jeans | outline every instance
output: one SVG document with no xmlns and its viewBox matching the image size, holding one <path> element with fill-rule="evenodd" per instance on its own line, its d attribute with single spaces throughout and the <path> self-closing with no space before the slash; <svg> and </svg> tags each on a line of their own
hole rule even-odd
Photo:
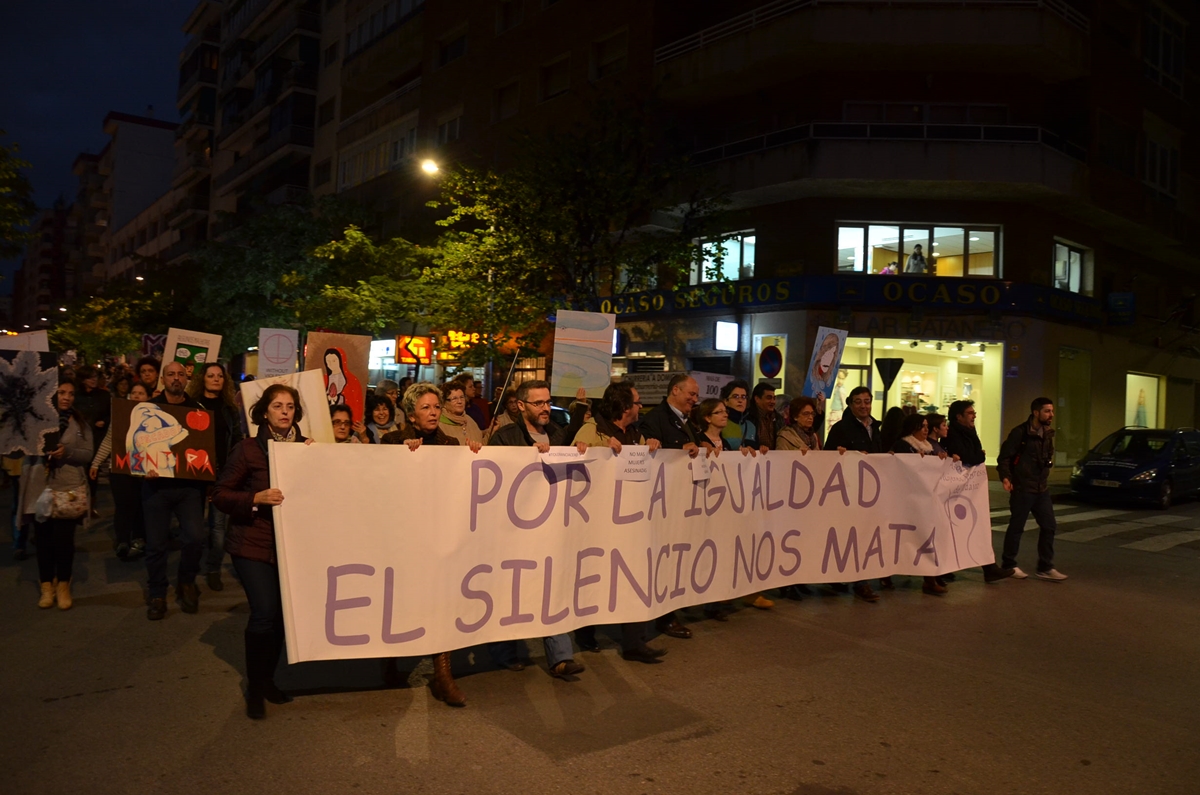
<svg viewBox="0 0 1200 795">
<path fill-rule="evenodd" d="M 114 518 L 113 523 L 115 540 L 118 545 L 129 544 L 134 540 L 144 540 L 146 536 L 143 513 L 142 490 L 142 478 L 115 473 L 110 475 L 110 484 L 114 502 Z"/>
<path fill-rule="evenodd" d="M 231 556 L 232 563 L 246 594 L 250 609 L 250 617 L 246 628 L 247 632 L 259 634 L 277 633 L 282 635 L 284 631 L 282 602 L 278 569 L 276 565 L 237 556 Z"/>
<path fill-rule="evenodd" d="M 1039 529 L 1037 572 L 1046 572 L 1054 567 L 1054 538 L 1056 530 L 1056 524 L 1050 492 L 1032 493 L 1014 490 L 1010 495 L 1010 521 L 1004 537 L 1002 567 L 1011 568 L 1017 566 L 1017 557 L 1026 522 L 1031 512 L 1037 521 Z"/>
<path fill-rule="evenodd" d="M 182 547 L 176 584 L 192 584 L 198 572 L 206 535 L 203 516 L 203 501 L 205 492 L 203 486 L 169 484 L 164 488 L 151 481 L 143 484 L 143 506 L 146 535 L 146 563 L 148 575 L 149 598 L 165 598 L 168 587 L 167 563 L 169 540 L 170 519 L 173 514 L 179 522 Z"/>
<path fill-rule="evenodd" d="M 573 647 L 568 633 L 543 638 L 544 648 L 549 667 L 552 668 L 561 662 L 573 659 Z M 517 662 L 520 657 L 518 643 L 523 645 L 524 641 L 499 641 L 487 644 L 489 652 L 497 665 L 504 666 Z"/>
<path fill-rule="evenodd" d="M 205 555 L 202 568 L 204 573 L 219 573 L 225 556 L 224 544 L 229 522 L 229 515 L 222 512 L 209 501 L 208 506 L 207 528 L 208 532 L 208 549 Z"/>
<path fill-rule="evenodd" d="M 9 476 L 12 487 L 12 503 L 11 520 L 13 541 L 12 546 L 13 551 L 24 551 L 26 546 L 27 529 L 22 520 L 20 501 L 20 477 Z"/>
<path fill-rule="evenodd" d="M 45 522 L 35 522 L 36 553 L 40 582 L 50 582 L 56 578 L 61 582 L 70 582 L 72 575 L 73 560 L 75 551 L 75 531 L 78 524 L 78 519 L 60 519 L 50 518 Z"/>
</svg>

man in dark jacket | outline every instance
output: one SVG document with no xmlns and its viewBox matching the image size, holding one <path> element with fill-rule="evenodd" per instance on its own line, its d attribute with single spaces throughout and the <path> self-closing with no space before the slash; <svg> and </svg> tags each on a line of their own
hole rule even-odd
<svg viewBox="0 0 1200 795">
<path fill-rule="evenodd" d="M 1028 516 L 1032 511 L 1039 528 L 1037 577 L 1052 582 L 1062 582 L 1068 578 L 1056 570 L 1053 564 L 1056 523 L 1048 486 L 1048 476 L 1054 462 L 1054 405 L 1050 398 L 1040 397 L 1031 402 L 1031 418 L 1012 430 L 1001 447 L 997 468 L 1004 487 L 1010 494 L 1010 522 L 1005 533 L 1002 566 L 1014 568 L 1014 577 L 1020 579 L 1028 576 L 1015 566 L 1020 544 Z"/>
<path fill-rule="evenodd" d="M 949 408 L 949 419 L 947 435 L 942 444 L 948 454 L 954 457 L 967 467 L 981 466 L 985 463 L 986 455 L 975 427 L 977 412 L 972 401 L 966 400 L 952 402 Z M 1005 564 L 1004 568 L 993 563 L 982 566 L 986 583 L 993 583 L 1015 575 L 1018 570 Z M 952 582 L 955 575 L 951 574 L 943 576 Z"/>
<path fill-rule="evenodd" d="M 825 443 L 827 449 L 835 448 L 841 453 L 852 451 L 864 453 L 883 453 L 881 425 L 871 417 L 872 395 L 868 387 L 860 386 L 852 389 L 848 396 L 850 412 L 831 427 Z M 877 602 L 880 596 L 865 581 L 860 581 L 853 584 L 854 595 L 867 602 Z M 835 590 L 845 591 L 845 585 L 835 585 Z M 890 587 L 889 581 L 885 581 L 883 586 Z"/>
<path fill-rule="evenodd" d="M 542 380 L 523 381 L 516 393 L 520 417 L 519 421 L 503 427 L 493 433 L 488 442 L 488 446 L 536 447 L 539 452 L 548 452 L 551 446 L 560 445 L 565 435 L 564 429 L 550 421 L 551 396 L 549 383 Z M 584 666 L 574 661 L 570 635 L 562 634 L 544 638 L 544 647 L 551 676 L 567 679 L 584 671 Z M 521 670 L 525 667 L 518 654 L 516 641 L 501 641 L 487 644 L 496 663 L 511 670 Z"/>
<path fill-rule="evenodd" d="M 663 448 L 685 450 L 693 459 L 700 453 L 696 433 L 689 424 L 688 416 L 699 400 L 699 387 L 694 378 L 685 374 L 675 375 L 668 383 L 667 395 L 660 404 L 650 411 L 641 421 L 641 434 L 647 439 L 657 439 Z M 682 639 L 691 639 L 693 632 L 681 623 L 673 611 L 660 617 L 655 623 L 659 631 L 669 636 Z"/>
<path fill-rule="evenodd" d="M 784 425 L 783 418 L 776 412 L 776 390 L 770 383 L 761 382 L 754 387 L 751 397 L 753 403 L 749 412 L 751 421 L 754 426 L 758 446 L 764 446 L 772 450 L 776 449 L 776 443 L 778 435 L 783 429 Z"/>
<path fill-rule="evenodd" d="M 178 520 L 182 545 L 176 585 L 176 598 L 185 613 L 198 613 L 199 590 L 195 584 L 207 538 L 207 529 L 204 524 L 205 482 L 174 477 L 165 478 L 148 476 L 141 486 L 146 537 L 146 558 L 149 598 L 147 616 L 148 620 L 161 620 L 167 614 L 169 531 L 172 514 Z M 164 391 L 150 402 L 201 409 L 200 404 L 185 393 L 188 378 L 184 366 L 177 362 L 168 362 L 163 368 Z"/>
<path fill-rule="evenodd" d="M 871 416 L 872 400 L 871 390 L 863 385 L 852 389 L 847 399 L 851 411 L 831 427 L 825 443 L 825 449 L 837 448 L 839 452 L 852 451 L 867 453 L 884 453 L 880 424 Z"/>
</svg>

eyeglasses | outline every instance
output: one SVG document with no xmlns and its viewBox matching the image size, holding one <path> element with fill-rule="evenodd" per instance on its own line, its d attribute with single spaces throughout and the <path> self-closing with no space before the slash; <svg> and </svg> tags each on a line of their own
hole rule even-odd
<svg viewBox="0 0 1200 795">
<path fill-rule="evenodd" d="M 632 405 L 635 406 L 643 406 L 644 404 L 640 401 L 633 401 Z"/>
<path fill-rule="evenodd" d="M 332 420 L 332 426 L 351 426 L 352 422 L 348 420 Z"/>
<path fill-rule="evenodd" d="M 548 400 L 542 400 L 540 401 L 522 401 L 527 405 L 536 408 L 543 408 L 551 406 L 552 401 Z"/>
<path fill-rule="evenodd" d="M 729 396 L 728 400 L 735 401 L 743 401 L 747 399 L 746 394 L 736 393 Z"/>
</svg>

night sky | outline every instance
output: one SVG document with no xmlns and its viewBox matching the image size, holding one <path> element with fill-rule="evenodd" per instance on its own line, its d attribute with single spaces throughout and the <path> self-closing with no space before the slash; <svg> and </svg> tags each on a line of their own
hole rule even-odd
<svg viewBox="0 0 1200 795">
<path fill-rule="evenodd" d="M 32 163 L 31 178 L 39 206 L 50 206 L 60 194 L 71 200 L 77 184 L 70 166 L 79 152 L 99 152 L 108 139 L 100 124 L 110 109 L 143 116 L 151 104 L 156 118 L 178 121 L 175 100 L 178 78 L 178 58 L 186 37 L 180 31 L 196 0 L 9 0 L 0 13 L 0 129 L 6 130 L 5 143 L 20 143 L 22 157 Z M 20 262 L 3 262 L 0 294 L 11 293 L 11 275 Z"/>
</svg>

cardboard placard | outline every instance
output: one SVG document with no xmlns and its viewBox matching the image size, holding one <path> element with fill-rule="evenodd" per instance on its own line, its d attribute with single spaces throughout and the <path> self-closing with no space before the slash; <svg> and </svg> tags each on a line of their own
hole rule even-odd
<svg viewBox="0 0 1200 795">
<path fill-rule="evenodd" d="M 323 374 L 327 407 L 338 404 L 350 406 L 355 423 L 363 420 L 365 411 L 365 394 L 369 382 L 370 336 L 352 335 L 323 332 L 310 332 L 306 341 L 304 370 L 308 371 L 315 370 Z"/>
<path fill-rule="evenodd" d="M 112 447 L 111 472 L 145 477 L 155 472 L 157 477 L 207 481 L 215 480 L 216 447 L 213 414 L 208 410 L 168 404 L 115 399 L 112 403 Z"/>
</svg>

